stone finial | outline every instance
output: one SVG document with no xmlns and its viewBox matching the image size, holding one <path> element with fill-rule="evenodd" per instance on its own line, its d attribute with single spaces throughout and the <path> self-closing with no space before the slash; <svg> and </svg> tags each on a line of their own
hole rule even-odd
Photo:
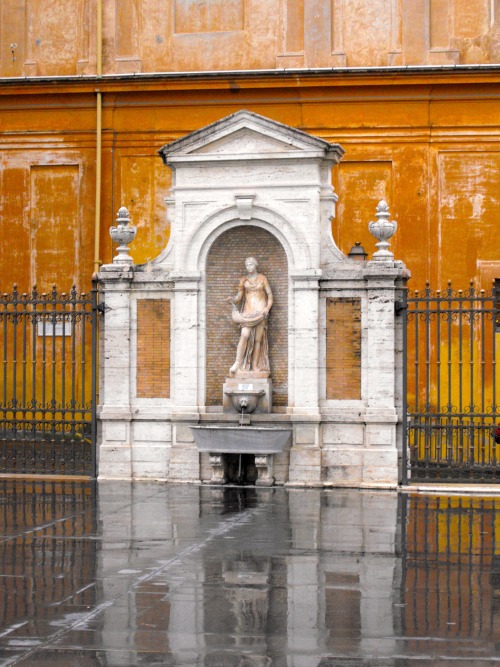
<svg viewBox="0 0 500 667">
<path fill-rule="evenodd" d="M 397 228 L 396 221 L 389 220 L 390 216 L 388 204 L 385 200 L 381 200 L 376 208 L 377 212 L 375 216 L 378 220 L 369 222 L 368 227 L 372 235 L 380 241 L 375 245 L 380 249 L 373 254 L 372 259 L 379 261 L 394 260 L 394 254 L 388 250 L 390 244 L 388 241 L 394 234 Z"/>
<path fill-rule="evenodd" d="M 118 253 L 113 259 L 114 264 L 132 265 L 133 261 L 129 253 L 130 251 L 127 245 L 133 241 L 136 235 L 137 230 L 135 226 L 129 225 L 130 221 L 130 215 L 126 207 L 120 207 L 117 216 L 117 227 L 110 227 L 110 235 L 113 241 L 118 244 L 117 253 Z"/>
</svg>

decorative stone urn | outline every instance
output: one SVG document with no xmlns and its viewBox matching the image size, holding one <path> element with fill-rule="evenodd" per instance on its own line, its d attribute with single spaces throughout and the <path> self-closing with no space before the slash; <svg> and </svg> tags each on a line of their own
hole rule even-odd
<svg viewBox="0 0 500 667">
<path fill-rule="evenodd" d="M 127 245 L 133 241 L 137 232 L 136 226 L 129 225 L 130 221 L 130 215 L 126 207 L 120 207 L 117 216 L 117 227 L 110 227 L 110 235 L 113 241 L 118 244 L 117 253 L 113 260 L 113 263 L 130 265 L 134 262 L 130 256 L 130 251 Z"/>
<path fill-rule="evenodd" d="M 372 255 L 372 259 L 377 260 L 393 260 L 394 256 L 388 249 L 390 244 L 388 241 L 394 234 L 397 228 L 397 222 L 389 220 L 390 215 L 388 205 L 385 200 L 381 200 L 376 208 L 377 212 L 375 216 L 378 220 L 369 222 L 368 227 L 372 235 L 380 241 L 375 245 L 380 249 Z"/>
</svg>

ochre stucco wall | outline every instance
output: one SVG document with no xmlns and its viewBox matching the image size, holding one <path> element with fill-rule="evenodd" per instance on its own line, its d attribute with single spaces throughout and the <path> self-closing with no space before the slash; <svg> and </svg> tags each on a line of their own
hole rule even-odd
<svg viewBox="0 0 500 667">
<path fill-rule="evenodd" d="M 170 141 L 244 107 L 343 146 L 346 152 L 331 176 L 340 201 L 331 227 L 337 244 L 345 253 L 359 240 L 370 254 L 376 248 L 367 228 L 379 199 L 386 198 L 399 227 L 391 243 L 396 257 L 404 260 L 414 275 L 409 286 L 420 289 L 428 279 L 435 288 L 444 287 L 450 278 L 457 287 L 466 287 L 472 278 L 485 290 L 500 273 L 500 259 L 498 251 L 500 175 L 498 73 L 456 73 L 452 84 L 446 72 L 394 75 L 344 74 L 219 77 L 190 77 L 102 82 L 103 122 L 101 261 L 110 263 L 113 253 L 108 231 L 121 204 L 127 206 L 139 231 L 131 252 L 137 264 L 153 259 L 166 245 L 169 233 L 164 199 L 171 183 L 171 171 L 162 164 L 156 150 Z M 55 282 L 66 291 L 73 282 L 86 290 L 93 268 L 95 193 L 95 81 L 33 83 L 0 86 L 1 214 L 3 241 L 0 247 L 0 290 L 9 291 L 14 281 L 27 290 L 34 281 L 44 290 Z"/>
<path fill-rule="evenodd" d="M 1 0 L 0 13 L 0 292 L 10 292 L 14 282 L 25 292 L 36 282 L 39 291 L 49 291 L 54 283 L 64 292 L 74 283 L 87 292 L 94 267 L 96 163 L 96 92 L 103 94 L 100 260 L 109 264 L 114 256 L 109 231 L 120 205 L 126 205 L 139 232 L 130 250 L 136 264 L 151 260 L 165 248 L 169 235 L 165 201 L 173 177 L 156 152 L 163 145 L 240 109 L 247 109 L 342 145 L 346 154 L 331 175 L 339 200 L 331 231 L 338 246 L 345 253 L 359 240 L 370 254 L 376 249 L 367 226 L 381 197 L 386 199 L 399 226 L 391 248 L 413 273 L 409 288 L 422 289 L 428 279 L 434 289 L 445 288 L 450 279 L 456 288 L 466 289 L 472 278 L 477 288 L 488 289 L 500 273 L 499 235 L 500 147 L 500 0 L 205 0 L 103 0 L 102 77 L 97 77 L 97 0 Z M 305 68 L 329 68 L 316 73 Z"/>
<path fill-rule="evenodd" d="M 103 73 L 272 69 L 276 67 L 352 67 L 473 63 L 494 63 L 500 60 L 500 8 L 498 0 L 330 0 L 173 0 L 161 3 L 156 0 L 103 0 Z M 97 0 L 2 0 L 0 8 L 0 76 L 44 76 L 96 73 Z"/>
</svg>

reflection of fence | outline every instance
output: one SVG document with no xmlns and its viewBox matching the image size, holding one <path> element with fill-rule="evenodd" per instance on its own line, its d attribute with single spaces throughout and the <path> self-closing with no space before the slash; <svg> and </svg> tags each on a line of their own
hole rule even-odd
<svg viewBox="0 0 500 667">
<path fill-rule="evenodd" d="M 52 621 L 54 634 L 70 609 L 89 608 L 95 604 L 96 588 L 88 582 L 94 582 L 96 563 L 96 540 L 88 538 L 96 532 L 96 518 L 92 509 L 95 504 L 96 483 L 64 480 L 58 482 L 7 480 L 0 480 L 0 530 L 3 534 L 0 549 L 0 567 L 3 575 L 0 596 L 0 626 L 13 642 L 26 643 L 26 636 L 45 637 Z"/>
<path fill-rule="evenodd" d="M 75 287 L 68 293 L 58 294 L 55 288 L 48 294 L 38 294 L 35 287 L 31 294 L 20 294 L 16 291 L 0 296 L 0 352 L 2 381 L 0 391 L 0 467 L 3 472 L 28 473 L 75 473 L 94 474 L 97 319 L 97 284 L 89 294 L 78 294 Z"/>
<path fill-rule="evenodd" d="M 407 408 L 406 413 L 406 431 L 409 454 L 404 471 L 409 470 L 412 479 L 450 480 L 454 479 L 488 481 L 499 475 L 500 445 L 495 443 L 494 428 L 499 419 L 497 389 L 499 385 L 500 371 L 497 360 L 500 337 L 499 318 L 500 284 L 489 292 L 476 290 L 472 284 L 467 291 L 453 290 L 450 284 L 445 291 L 433 291 L 428 287 L 422 292 L 410 293 L 407 298 L 405 360 Z"/>
<path fill-rule="evenodd" d="M 401 598 L 401 616 L 403 635 L 408 637 L 408 650 L 424 653 L 435 650 L 436 638 L 454 641 L 479 639 L 491 642 L 491 650 L 495 652 L 495 643 L 498 639 L 498 605 L 500 593 L 500 544 L 498 539 L 500 528 L 499 499 L 436 496 L 402 495 L 403 547 Z M 465 651 L 466 645 L 454 644 Z M 471 651 L 478 651 L 475 644 Z"/>
</svg>

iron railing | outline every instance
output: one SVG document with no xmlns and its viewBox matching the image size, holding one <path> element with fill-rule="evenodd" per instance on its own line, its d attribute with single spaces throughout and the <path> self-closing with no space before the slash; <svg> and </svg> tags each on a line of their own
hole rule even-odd
<svg viewBox="0 0 500 667">
<path fill-rule="evenodd" d="M 97 314 L 99 309 L 97 282 L 93 281 L 91 292 L 79 294 L 74 285 L 69 293 L 58 293 L 55 286 L 50 293 L 39 294 L 35 286 L 30 294 L 18 292 L 16 286 L 11 294 L 0 295 L 0 358 L 2 363 L 0 389 L 0 472 L 28 474 L 82 474 L 95 477 L 96 403 Z"/>
<path fill-rule="evenodd" d="M 500 340 L 499 314 L 500 290 L 498 282 L 491 291 L 476 290 L 472 283 L 467 290 L 454 290 L 450 283 L 445 291 L 430 289 L 428 284 L 423 292 L 407 293 L 406 308 L 402 309 L 405 319 L 404 392 L 407 398 L 404 429 L 406 440 L 404 448 L 403 484 L 408 479 L 446 481 L 454 480 L 487 481 L 497 480 L 500 473 L 500 444 L 495 442 L 494 430 L 499 418 L 498 394 L 499 374 L 497 359 Z"/>
</svg>

